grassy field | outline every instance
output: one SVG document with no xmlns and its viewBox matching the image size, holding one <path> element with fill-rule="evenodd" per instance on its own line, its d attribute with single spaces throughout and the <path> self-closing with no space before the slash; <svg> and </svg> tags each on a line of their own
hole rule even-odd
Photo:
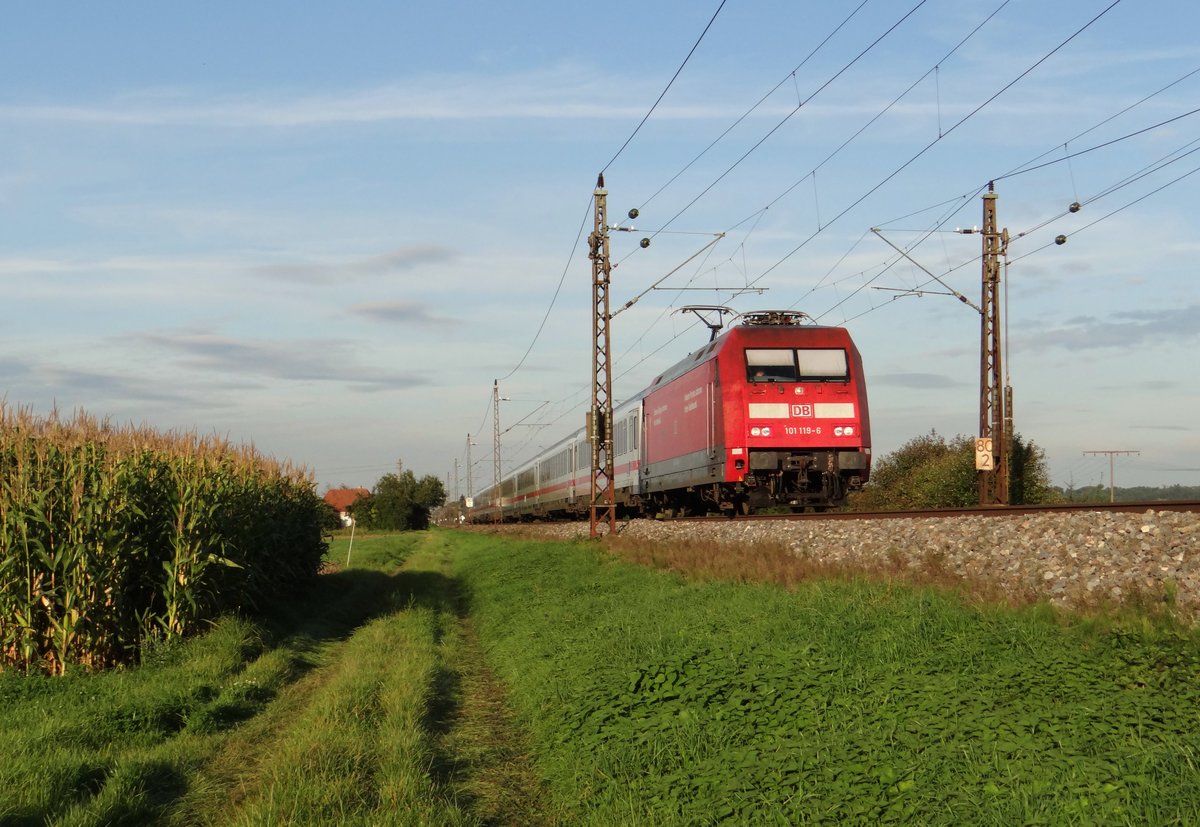
<svg viewBox="0 0 1200 827">
<path fill-rule="evenodd" d="M 319 585 L 260 624 L 226 617 L 202 637 L 156 652 L 149 663 L 135 669 L 53 678 L 0 673 L 0 825 L 226 824 L 482 824 L 461 802 L 470 798 L 458 790 L 460 774 L 430 770 L 450 760 L 442 754 L 443 714 L 454 707 L 457 692 L 447 681 L 446 661 L 457 642 L 455 602 L 443 570 L 446 550 L 431 534 L 356 537 L 353 568 L 322 575 Z M 345 545 L 335 543 L 331 555 L 345 560 Z"/>
<path fill-rule="evenodd" d="M 697 578 L 626 562 L 597 545 L 524 541 L 437 530 L 401 535 L 358 535 L 346 569 L 347 537 L 336 537 L 327 556 L 332 566 L 315 587 L 258 622 L 223 617 L 205 635 L 155 650 L 142 667 L 56 678 L 0 673 L 0 825 L 205 824 L 844 824 L 1190 824 L 1200 822 L 1200 644 L 1157 618 L 1102 622 L 1063 619 L 1044 608 L 1017 610 L 970 604 L 950 593 L 906 585 L 819 577 L 782 587 Z"/>
<path fill-rule="evenodd" d="M 1192 824 L 1200 822 L 1200 649 L 1194 636 L 1146 623 L 1065 622 L 1043 607 L 1023 610 L 971 606 L 943 591 L 877 582 L 820 579 L 785 588 L 715 582 L 689 582 L 676 574 L 628 565 L 586 545 L 524 544 L 476 536 L 459 540 L 458 570 L 487 650 L 533 740 L 538 767 L 560 802 L 576 802 L 569 823 L 751 823 Z"/>
</svg>

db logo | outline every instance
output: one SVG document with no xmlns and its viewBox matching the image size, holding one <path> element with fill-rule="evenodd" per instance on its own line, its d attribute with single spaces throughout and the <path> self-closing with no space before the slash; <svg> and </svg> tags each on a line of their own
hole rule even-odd
<svg viewBox="0 0 1200 827">
<path fill-rule="evenodd" d="M 791 415 L 794 417 L 812 417 L 813 413 L 812 404 L 795 404 L 791 406 Z"/>
</svg>

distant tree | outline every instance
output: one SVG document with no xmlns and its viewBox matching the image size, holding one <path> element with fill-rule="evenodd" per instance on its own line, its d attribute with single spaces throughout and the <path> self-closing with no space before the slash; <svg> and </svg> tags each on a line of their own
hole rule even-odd
<svg viewBox="0 0 1200 827">
<path fill-rule="evenodd" d="M 369 496 L 355 503 L 351 512 L 366 528 L 384 530 L 419 530 L 429 527 L 431 509 L 443 504 L 446 498 L 444 486 L 436 476 L 426 475 L 418 480 L 411 470 L 403 470 L 402 463 L 397 463 L 397 472 L 386 474 L 378 480 Z"/>
<path fill-rule="evenodd" d="M 852 510 L 911 510 L 933 508 L 968 507 L 978 503 L 978 473 L 975 467 L 975 437 L 960 435 L 948 441 L 934 430 L 926 435 L 915 437 L 896 451 L 874 461 L 869 485 L 849 498 Z M 1018 435 L 1013 440 L 1010 470 L 1010 503 L 1028 504 L 1051 501 L 1057 492 L 1050 486 L 1042 449 Z"/>
<path fill-rule="evenodd" d="M 1151 502 L 1200 499 L 1200 486 L 1184 486 L 1176 484 L 1162 487 L 1139 486 L 1124 488 L 1118 487 L 1110 494 L 1118 502 Z M 1064 502 L 1081 503 L 1109 503 L 1110 493 L 1109 487 L 1102 485 L 1093 485 L 1077 488 L 1072 485 L 1065 488 L 1055 488 L 1056 492 Z"/>
<path fill-rule="evenodd" d="M 320 526 L 322 531 L 331 531 L 343 528 L 340 516 L 337 510 L 322 499 L 317 506 Z"/>
<path fill-rule="evenodd" d="M 1069 503 L 1096 503 L 1107 502 L 1109 496 L 1107 487 L 1095 485 L 1076 487 L 1072 484 L 1064 488 L 1056 489 L 1060 500 Z"/>
<path fill-rule="evenodd" d="M 1009 470 L 1009 499 L 1012 504 L 1033 504 L 1058 502 L 1062 500 L 1060 493 L 1051 483 L 1044 450 L 1033 443 L 1026 441 L 1018 434 L 1013 436 Z"/>
</svg>

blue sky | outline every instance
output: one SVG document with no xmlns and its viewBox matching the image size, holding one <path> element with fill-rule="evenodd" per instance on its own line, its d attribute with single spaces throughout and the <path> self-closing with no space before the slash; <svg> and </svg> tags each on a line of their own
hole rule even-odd
<svg viewBox="0 0 1200 827">
<path fill-rule="evenodd" d="M 85 411 L 117 421 L 221 434 L 312 468 L 320 485 L 370 485 L 399 459 L 419 474 L 451 475 L 457 457 L 464 492 L 466 434 L 477 434 L 475 488 L 492 478 L 491 383 L 499 378 L 505 467 L 581 425 L 590 385 L 590 268 L 579 226 L 590 221 L 590 192 L 605 165 L 611 220 L 637 206 L 637 233 L 613 232 L 614 307 L 680 268 L 613 321 L 617 398 L 632 394 L 708 336 L 679 306 L 726 303 L 738 310 L 790 307 L 850 329 L 865 358 L 877 455 L 923 433 L 974 433 L 978 417 L 979 316 L 869 232 L 874 227 L 949 285 L 979 302 L 979 237 L 950 232 L 981 223 L 980 189 L 995 178 L 1000 222 L 1012 234 L 1005 306 L 1017 430 L 1047 451 L 1056 483 L 1108 484 L 1108 461 L 1085 450 L 1140 450 L 1117 461 L 1117 484 L 1200 484 L 1198 251 L 1192 192 L 1200 179 L 1200 66 L 1200 9 L 1179 0 L 972 1 L 728 2 L 645 125 L 618 155 L 712 17 L 718 2 L 343 4 L 227 3 L 11 4 L 0 38 L 0 176 L 0 391 L 10 406 Z"/>
</svg>

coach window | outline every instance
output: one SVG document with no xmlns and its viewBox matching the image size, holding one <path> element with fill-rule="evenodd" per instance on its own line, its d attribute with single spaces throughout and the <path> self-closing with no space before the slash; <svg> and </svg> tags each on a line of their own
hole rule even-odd
<svg viewBox="0 0 1200 827">
<path fill-rule="evenodd" d="M 790 349 L 746 349 L 747 377 L 749 382 L 795 382 L 798 377 L 795 361 L 795 352 Z"/>
<path fill-rule="evenodd" d="M 802 381 L 848 381 L 848 367 L 846 353 L 844 349 L 803 349 L 797 351 L 797 363 L 799 367 L 799 373 Z"/>
</svg>

